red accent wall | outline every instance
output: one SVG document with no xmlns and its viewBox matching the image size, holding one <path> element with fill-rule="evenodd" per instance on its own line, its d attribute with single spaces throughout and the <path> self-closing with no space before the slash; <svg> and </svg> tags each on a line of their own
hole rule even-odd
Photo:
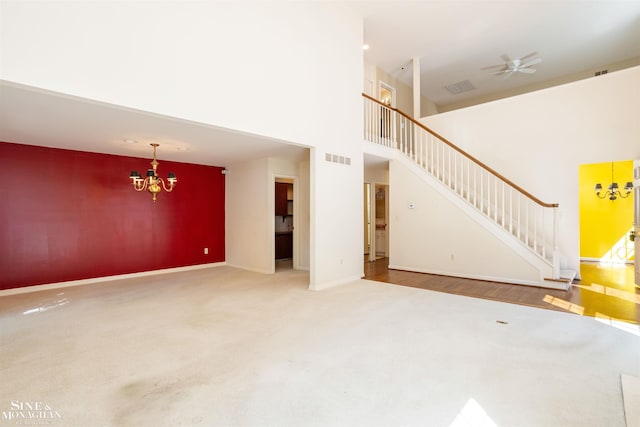
<svg viewBox="0 0 640 427">
<path fill-rule="evenodd" d="M 135 192 L 128 177 L 132 169 L 144 175 L 153 154 L 150 147 L 148 159 L 101 154 L 0 142 L 0 290 L 18 287 L 225 261 L 224 175 L 218 167 L 163 161 L 159 147 L 159 175 L 164 178 L 171 170 L 178 178 L 177 187 L 170 193 L 161 192 L 155 204 L 149 192 Z M 210 254 L 203 254 L 206 246 Z"/>
</svg>

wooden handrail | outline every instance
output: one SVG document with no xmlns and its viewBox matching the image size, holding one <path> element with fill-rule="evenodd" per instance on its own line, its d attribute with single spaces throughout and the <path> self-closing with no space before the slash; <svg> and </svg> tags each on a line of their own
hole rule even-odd
<svg viewBox="0 0 640 427">
<path fill-rule="evenodd" d="M 397 108 L 391 107 L 364 93 L 361 93 L 363 97 L 372 101 L 384 107 L 396 112 L 411 122 L 439 139 L 447 145 L 484 169 L 496 176 L 504 182 L 508 184 L 533 201 L 543 207 L 555 208 L 559 207 L 559 203 L 547 203 L 542 201 L 530 193 L 508 179 L 485 164 L 464 151 L 439 134 L 418 122 Z"/>
</svg>

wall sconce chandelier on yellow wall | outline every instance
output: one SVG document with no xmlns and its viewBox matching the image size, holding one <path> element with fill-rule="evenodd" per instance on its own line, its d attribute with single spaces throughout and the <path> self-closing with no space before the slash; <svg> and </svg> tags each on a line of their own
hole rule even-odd
<svg viewBox="0 0 640 427">
<path fill-rule="evenodd" d="M 166 185 L 164 180 L 158 176 L 157 169 L 158 163 L 156 159 L 156 148 L 160 145 L 155 143 L 150 144 L 153 148 L 153 159 L 150 163 L 153 169 L 147 169 L 146 177 L 143 179 L 141 175 L 136 171 L 132 171 L 130 175 L 134 189 L 137 191 L 143 191 L 147 189 L 152 194 L 152 198 L 155 203 L 157 195 L 163 189 L 167 192 L 171 192 L 175 186 L 177 180 L 176 175 L 170 171 L 167 178 L 168 186 Z"/>
<path fill-rule="evenodd" d="M 630 181 L 626 183 L 623 189 L 624 193 L 622 193 L 619 189 L 618 183 L 614 181 L 614 164 L 612 161 L 611 167 L 612 173 L 611 171 L 612 176 L 611 183 L 608 187 L 607 191 L 603 193 L 602 191 L 603 187 L 599 182 L 595 186 L 595 191 L 597 196 L 601 199 L 607 198 L 612 201 L 616 200 L 618 197 L 625 198 L 629 196 L 632 190 L 633 185 Z"/>
</svg>

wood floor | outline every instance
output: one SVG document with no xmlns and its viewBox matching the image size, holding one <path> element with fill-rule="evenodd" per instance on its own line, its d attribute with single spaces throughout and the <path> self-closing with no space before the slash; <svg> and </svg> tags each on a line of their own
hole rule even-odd
<svg viewBox="0 0 640 427">
<path fill-rule="evenodd" d="M 619 320 L 640 325 L 640 289 L 633 284 L 633 265 L 621 266 L 605 266 L 594 263 L 582 263 L 581 268 L 581 281 L 575 281 L 569 290 L 565 291 L 467 279 L 388 269 L 388 257 L 372 262 L 367 262 L 365 257 L 365 279 L 442 292 L 566 312 L 610 320 Z"/>
</svg>

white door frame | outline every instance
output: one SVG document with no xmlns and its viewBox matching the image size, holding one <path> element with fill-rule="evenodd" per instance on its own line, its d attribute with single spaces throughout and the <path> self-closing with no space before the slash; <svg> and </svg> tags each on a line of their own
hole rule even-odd
<svg viewBox="0 0 640 427">
<path fill-rule="evenodd" d="M 381 102 L 382 100 L 382 91 L 383 89 L 389 91 L 391 94 L 391 107 L 396 108 L 396 90 L 393 86 L 381 80 L 379 81 L 378 94 L 378 98 Z"/>
<path fill-rule="evenodd" d="M 633 180 L 634 214 L 633 228 L 635 232 L 634 251 L 634 269 L 635 285 L 640 287 L 640 262 L 638 262 L 638 257 L 640 253 L 640 160 L 634 160 L 633 165 Z"/>
<path fill-rule="evenodd" d="M 385 247 L 384 252 L 384 257 L 389 257 L 389 193 L 390 185 L 383 183 L 376 183 L 373 187 L 383 187 L 385 198 L 385 207 L 384 226 L 385 224 L 384 233 L 384 243 Z M 374 231 L 376 228 L 375 221 L 377 217 L 377 213 L 374 219 Z M 373 255 L 377 256 L 378 251 L 376 247 L 376 253 Z M 377 191 L 374 189 L 374 196 Z"/>
<path fill-rule="evenodd" d="M 369 203 L 368 221 L 369 229 L 369 254 L 368 261 L 373 263 L 376 259 L 376 254 L 375 231 L 375 218 L 376 213 L 375 200 L 375 182 L 366 181 L 365 184 L 369 184 L 369 195 L 368 193 Z"/>
<path fill-rule="evenodd" d="M 363 231 L 364 235 L 363 244 L 363 251 L 364 255 L 370 255 L 370 242 L 371 238 L 370 233 L 370 217 L 369 212 L 371 208 L 370 205 L 370 193 L 369 189 L 370 187 L 370 183 L 364 181 L 363 186 L 363 204 L 364 208 L 363 217 Z"/>
</svg>

